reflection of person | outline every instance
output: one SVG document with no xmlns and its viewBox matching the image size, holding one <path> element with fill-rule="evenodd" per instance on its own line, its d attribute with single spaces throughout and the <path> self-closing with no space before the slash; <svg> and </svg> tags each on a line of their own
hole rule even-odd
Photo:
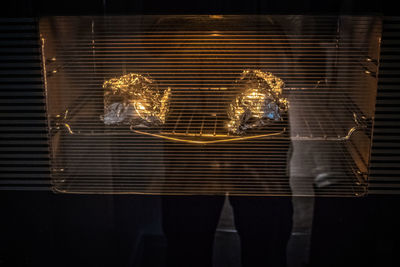
<svg viewBox="0 0 400 267">
<path fill-rule="evenodd" d="M 205 267 L 212 266 L 212 255 L 214 235 L 224 200 L 223 196 L 176 196 L 163 198 L 163 228 L 168 242 L 167 255 L 167 266 L 197 266 Z M 242 267 L 265 266 L 286 266 L 286 246 L 290 236 L 292 211 L 290 198 L 272 197 L 230 197 L 230 202 L 234 210 L 234 217 L 236 228 L 240 237 L 242 253 Z"/>
<path fill-rule="evenodd" d="M 163 228 L 167 241 L 167 266 L 199 266 L 203 267 L 212 266 L 212 256 L 214 236 L 224 201 L 224 194 L 228 193 L 230 203 L 233 208 L 235 225 L 240 237 L 243 267 L 264 266 L 286 266 L 286 246 L 290 236 L 292 221 L 292 206 L 290 197 L 267 197 L 267 195 L 291 194 L 286 168 L 287 154 L 290 142 L 288 132 L 273 139 L 260 138 L 248 140 L 201 145 L 169 141 L 164 141 L 165 182 L 163 186 L 164 191 L 176 193 L 178 189 L 186 195 L 165 195 L 162 199 Z M 235 89 L 231 88 L 224 92 L 212 91 L 210 87 L 227 87 L 225 80 L 229 77 L 228 85 L 232 83 L 245 68 L 257 68 L 245 62 L 239 67 L 226 62 L 242 60 L 246 55 L 231 58 L 230 54 L 241 55 L 243 48 L 233 48 L 227 44 L 234 37 L 224 37 L 222 33 L 237 30 L 239 22 L 234 17 L 213 21 L 193 18 L 189 23 L 176 18 L 165 18 L 169 24 L 180 25 L 176 36 L 170 35 L 172 40 L 171 45 L 176 50 L 179 46 L 179 53 L 174 54 L 176 65 L 168 70 L 170 77 L 177 77 L 175 85 L 167 85 L 172 87 L 171 110 L 179 110 L 183 116 L 171 114 L 166 124 L 179 117 L 181 121 L 188 117 L 193 129 L 206 117 L 226 113 L 228 100 L 224 94 L 234 97 Z M 240 20 L 240 26 L 252 30 L 259 25 L 271 23 L 275 30 L 279 27 L 270 20 L 255 19 L 250 23 L 251 17 L 246 20 Z M 199 53 L 192 47 L 204 41 L 202 48 L 211 51 Z M 180 33 L 196 31 L 195 42 Z M 261 59 L 257 64 L 258 68 L 269 71 Z M 287 115 L 281 127 L 288 127 Z M 222 54 L 223 49 L 230 51 L 228 55 Z M 186 66 L 190 56 L 190 69 Z M 183 76 L 185 85 L 180 85 Z M 208 36 L 205 31 L 214 32 Z M 170 59 L 166 53 L 166 63 Z M 280 50 L 275 45 L 272 49 Z M 230 70 L 224 65 L 229 64 Z"/>
<path fill-rule="evenodd" d="M 233 208 L 235 225 L 241 240 L 242 258 L 242 266 L 286 266 L 286 246 L 291 233 L 292 217 L 292 206 L 290 197 L 231 196 L 235 194 L 290 194 L 289 181 L 286 172 L 287 153 L 290 144 L 289 133 L 274 139 L 264 139 L 260 138 L 249 141 L 244 140 L 217 144 L 197 145 L 165 141 L 164 146 L 164 159 L 166 174 L 164 190 L 180 188 L 185 193 L 193 192 L 194 195 L 176 196 L 163 196 L 162 203 L 163 229 L 168 243 L 167 266 L 212 266 L 212 255 L 214 236 L 224 201 L 223 193 L 227 192 L 231 194 L 229 200 Z M 287 117 L 285 116 L 283 124 L 287 126 Z M 217 194 L 212 196 L 206 194 Z"/>
<path fill-rule="evenodd" d="M 390 237 L 394 237 L 393 229 L 398 229 L 398 221 L 384 216 L 385 208 L 391 212 L 398 209 L 397 202 L 394 209 L 388 209 L 388 202 L 377 209 L 376 205 L 381 199 L 368 196 L 366 197 L 315 197 L 314 215 L 310 251 L 310 266 L 325 266 L 329 267 L 348 266 L 400 266 L 398 260 L 394 263 L 390 261 L 390 255 L 376 253 L 374 245 L 386 247 L 382 250 L 390 251 L 390 243 L 400 244 L 392 240 L 376 241 L 376 221 L 382 222 L 379 232 L 390 232 Z M 320 148 L 313 153 L 314 158 L 320 157 L 322 153 L 327 154 L 320 160 L 314 162 L 319 174 L 314 177 L 315 195 L 337 194 L 345 194 L 349 196 L 358 193 L 365 193 L 363 186 L 352 180 L 354 170 L 365 164 L 363 157 L 365 150 L 370 145 L 363 141 L 364 134 L 359 135 L 356 133 L 344 144 L 340 142 L 335 142 L 320 144 Z M 350 124 L 345 124 L 343 119 L 352 118 L 353 105 L 357 107 L 356 112 L 361 111 L 364 115 L 374 111 L 371 95 L 362 64 L 357 68 L 340 61 L 334 67 L 327 59 L 326 74 L 332 73 L 332 80 L 336 81 L 335 87 L 346 89 L 340 92 L 347 97 L 339 106 L 336 94 L 332 98 L 332 105 L 328 108 L 336 114 L 340 114 L 341 118 L 335 126 L 336 128 L 345 127 L 346 132 L 354 126 L 354 121 L 350 120 Z M 377 28 L 381 27 L 379 17 L 366 17 L 360 18 L 354 17 L 342 16 L 337 18 L 339 27 L 336 31 L 338 35 L 338 51 L 327 50 L 326 59 L 332 58 L 343 50 L 357 51 L 361 55 L 369 55 L 373 59 L 377 57 L 378 50 L 377 37 Z M 348 74 L 349 70 L 354 73 L 350 80 Z M 357 151 L 356 156 L 351 151 Z"/>
<path fill-rule="evenodd" d="M 288 138 L 282 137 L 281 139 L 234 142 L 225 144 L 199 145 L 165 143 L 165 152 L 170 156 L 165 158 L 166 168 L 166 182 L 169 186 L 174 182 L 178 182 L 183 192 L 187 192 L 191 189 L 198 195 L 186 196 L 164 196 L 162 202 L 163 228 L 168 243 L 167 266 L 212 266 L 212 255 L 214 236 L 224 201 L 224 196 L 199 195 L 210 193 L 222 194 L 225 190 L 232 194 L 246 191 L 257 190 L 266 194 L 276 192 L 283 192 L 290 193 L 289 182 L 285 174 L 286 158 L 286 153 L 276 154 L 281 149 L 287 152 L 289 145 Z M 230 196 L 229 200 L 233 208 L 235 225 L 241 240 L 242 258 L 242 266 L 286 266 L 286 246 L 291 233 L 292 217 L 292 206 L 290 197 Z M 184 159 L 177 161 L 180 152 L 184 154 Z M 197 169 L 201 177 L 195 175 Z M 273 146 L 279 144 L 279 149 Z M 185 180 L 178 180 L 184 176 Z"/>
</svg>

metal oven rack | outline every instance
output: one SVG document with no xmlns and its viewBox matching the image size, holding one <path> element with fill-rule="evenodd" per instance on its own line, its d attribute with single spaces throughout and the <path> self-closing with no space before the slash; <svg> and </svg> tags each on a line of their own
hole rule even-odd
<svg viewBox="0 0 400 267">
<path fill-rule="evenodd" d="M 290 133 L 291 140 L 305 141 L 347 141 L 357 132 L 361 132 L 370 137 L 373 118 L 367 118 L 352 100 L 347 97 L 343 96 L 341 100 L 341 106 L 345 109 L 339 119 L 332 112 L 321 110 L 317 113 L 306 108 L 296 109 L 296 119 L 289 119 L 289 123 L 277 122 L 272 123 L 263 129 L 253 130 L 247 134 L 241 135 L 236 135 L 228 132 L 225 128 L 225 124 L 228 119 L 225 111 L 227 106 L 220 103 L 224 101 L 220 101 L 217 107 L 200 109 L 197 104 L 193 105 L 187 102 L 182 102 L 170 110 L 167 121 L 163 127 L 159 128 L 138 128 L 131 126 L 124 125 L 114 126 L 105 126 L 100 122 L 92 127 L 84 124 L 74 125 L 72 117 L 83 109 L 86 101 L 90 100 L 81 99 L 74 109 L 68 110 L 52 119 L 52 132 L 62 130 L 71 135 L 91 136 L 108 135 L 117 135 L 130 132 L 158 137 L 175 141 L 202 144 L 224 142 L 257 138 L 282 138 L 282 135 L 289 132 L 288 126 L 291 128 Z M 293 96 L 292 99 L 302 101 L 301 97 Z"/>
</svg>

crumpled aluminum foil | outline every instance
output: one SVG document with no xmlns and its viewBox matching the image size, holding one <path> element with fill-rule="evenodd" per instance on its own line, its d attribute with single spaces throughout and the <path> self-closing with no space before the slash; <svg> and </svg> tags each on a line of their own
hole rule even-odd
<svg viewBox="0 0 400 267">
<path fill-rule="evenodd" d="M 156 82 L 149 77 L 133 73 L 121 76 L 122 77 L 109 79 L 103 83 L 105 111 L 101 119 L 107 125 L 122 124 L 126 124 L 134 126 L 151 127 L 157 127 L 165 123 L 166 116 L 169 110 L 169 100 L 171 92 L 170 87 L 166 90 L 160 90 Z"/>
<path fill-rule="evenodd" d="M 271 124 L 275 121 L 279 121 L 283 120 L 283 113 L 287 111 L 289 106 L 288 100 L 282 96 L 282 90 L 284 87 L 284 83 L 282 80 L 271 73 L 258 70 L 244 70 L 239 78 L 236 82 L 237 86 L 241 93 L 235 98 L 228 108 L 228 114 L 229 120 L 226 126 L 229 131 L 235 134 L 244 134 L 247 130 Z"/>
</svg>

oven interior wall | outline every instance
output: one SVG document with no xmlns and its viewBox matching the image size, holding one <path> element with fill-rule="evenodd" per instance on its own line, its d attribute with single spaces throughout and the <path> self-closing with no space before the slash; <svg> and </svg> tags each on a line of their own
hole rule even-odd
<svg viewBox="0 0 400 267">
<path fill-rule="evenodd" d="M 41 20 L 41 33 L 46 42 L 44 46 L 49 119 L 53 125 L 51 141 L 54 189 L 63 192 L 178 194 L 205 194 L 272 195 L 291 194 L 291 188 L 295 195 L 361 195 L 366 193 L 376 90 L 379 55 L 380 21 L 379 17 L 324 16 L 163 16 L 79 17 L 49 17 Z M 170 108 L 165 124 L 160 128 L 134 128 L 123 125 L 104 125 L 100 118 L 105 114 L 103 81 L 135 72 L 153 78 L 162 90 L 171 89 Z M 226 130 L 227 110 L 238 89 L 235 82 L 246 69 L 271 72 L 285 82 L 283 94 L 290 102 L 289 119 L 236 136 Z M 315 178 L 328 176 L 321 184 L 328 182 L 328 188 L 314 190 Z"/>
</svg>

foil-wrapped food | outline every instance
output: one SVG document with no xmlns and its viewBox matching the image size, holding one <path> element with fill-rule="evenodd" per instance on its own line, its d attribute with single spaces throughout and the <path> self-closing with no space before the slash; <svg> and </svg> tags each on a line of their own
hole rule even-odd
<svg viewBox="0 0 400 267">
<path fill-rule="evenodd" d="M 236 82 L 237 87 L 240 92 L 235 98 L 228 108 L 228 114 L 229 120 L 226 125 L 227 129 L 234 134 L 243 134 L 248 130 L 268 125 L 274 122 L 283 120 L 283 115 L 288 109 L 289 104 L 287 99 L 282 96 L 282 91 L 284 87 L 284 83 L 282 80 L 271 73 L 258 70 L 244 70 L 239 78 Z"/>
<path fill-rule="evenodd" d="M 100 117 L 106 125 L 122 124 L 126 124 L 134 126 L 151 127 L 157 127 L 165 123 L 166 116 L 169 110 L 169 100 L 171 92 L 170 88 L 163 90 L 159 89 L 157 84 L 151 77 L 132 73 L 117 78 L 113 78 L 108 80 L 103 83 L 104 93 L 104 100 L 105 108 L 104 115 Z"/>
</svg>

